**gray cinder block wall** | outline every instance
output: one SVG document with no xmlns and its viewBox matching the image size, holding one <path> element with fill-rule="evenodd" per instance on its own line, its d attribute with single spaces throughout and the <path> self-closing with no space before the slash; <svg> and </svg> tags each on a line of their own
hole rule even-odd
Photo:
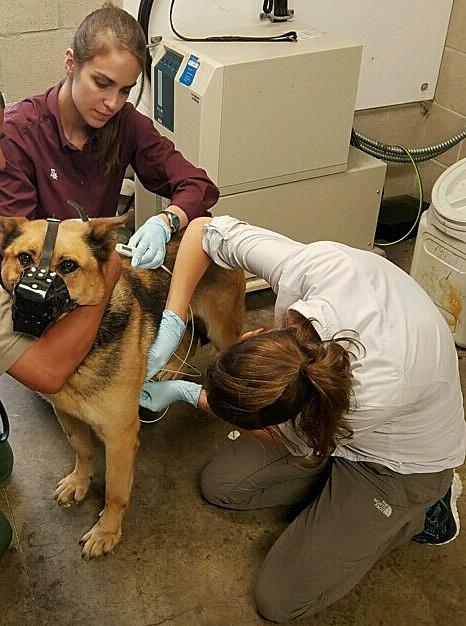
<svg viewBox="0 0 466 626">
<path fill-rule="evenodd" d="M 102 0 L 0 0 L 0 87 L 5 90 L 8 102 L 13 102 L 42 91 L 63 77 L 64 53 L 75 29 L 85 15 L 102 4 Z M 454 4 L 434 102 L 416 103 L 357 112 L 355 116 L 355 128 L 370 136 L 391 144 L 401 143 L 409 147 L 417 147 L 437 142 L 454 134 L 466 126 L 466 93 L 464 86 L 466 79 L 466 0 L 455 0 Z M 432 186 L 439 175 L 452 163 L 466 156 L 466 143 L 461 144 L 439 158 L 422 164 L 421 168 L 426 196 L 429 200 Z M 415 174 L 410 166 L 391 164 L 388 169 L 385 191 L 386 196 L 402 194 L 417 194 Z M 121 6 L 121 2 L 113 2 Z"/>
<path fill-rule="evenodd" d="M 102 5 L 104 0 L 0 0 L 0 88 L 5 91 L 7 102 L 11 103 L 41 92 L 58 81 L 64 74 L 64 51 L 68 47 L 75 30 L 85 15 Z M 121 1 L 113 3 L 121 6 Z"/>
</svg>

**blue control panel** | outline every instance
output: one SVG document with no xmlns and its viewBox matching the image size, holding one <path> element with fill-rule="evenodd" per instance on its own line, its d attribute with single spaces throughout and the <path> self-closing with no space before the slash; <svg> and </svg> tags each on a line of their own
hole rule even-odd
<svg viewBox="0 0 466 626">
<path fill-rule="evenodd" d="M 199 59 L 196 55 L 191 55 L 182 74 L 179 81 L 187 86 L 191 86 L 196 74 L 199 67 Z"/>
<path fill-rule="evenodd" d="M 182 56 L 167 50 L 163 56 L 155 65 L 153 71 L 154 116 L 156 121 L 174 133 L 174 82 L 176 74 L 183 60 Z"/>
</svg>

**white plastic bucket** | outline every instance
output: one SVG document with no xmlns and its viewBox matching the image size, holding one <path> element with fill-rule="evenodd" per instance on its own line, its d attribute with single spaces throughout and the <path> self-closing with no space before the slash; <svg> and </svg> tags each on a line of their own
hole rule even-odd
<svg viewBox="0 0 466 626">
<path fill-rule="evenodd" d="M 410 275 L 425 289 L 444 316 L 454 336 L 455 342 L 462 347 L 466 347 L 466 158 L 449 167 L 438 179 L 432 191 L 432 202 L 428 210 L 423 214 L 419 226 Z"/>
</svg>

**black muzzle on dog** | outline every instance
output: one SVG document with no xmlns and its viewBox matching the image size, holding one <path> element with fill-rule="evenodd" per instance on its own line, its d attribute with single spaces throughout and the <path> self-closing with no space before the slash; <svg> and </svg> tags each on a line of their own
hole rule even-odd
<svg viewBox="0 0 466 626">
<path fill-rule="evenodd" d="M 50 270 L 50 264 L 54 249 L 60 220 L 49 218 L 47 222 L 47 228 L 42 255 L 38 267 L 33 266 L 25 269 L 13 290 L 13 329 L 18 332 L 25 333 L 39 338 L 48 327 L 64 313 L 74 306 L 66 285 L 62 278 L 55 272 Z"/>
</svg>

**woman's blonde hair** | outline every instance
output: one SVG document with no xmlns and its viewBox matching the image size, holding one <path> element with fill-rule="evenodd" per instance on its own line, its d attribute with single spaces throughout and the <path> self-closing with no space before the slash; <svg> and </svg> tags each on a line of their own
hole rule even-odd
<svg viewBox="0 0 466 626">
<path fill-rule="evenodd" d="M 127 12 L 109 2 L 105 2 L 102 7 L 87 15 L 78 28 L 71 43 L 74 58 L 77 63 L 82 65 L 93 59 L 96 55 L 115 47 L 121 49 L 127 50 L 136 57 L 141 67 L 142 75 L 141 93 L 143 88 L 144 80 L 144 66 L 146 55 L 146 42 L 144 32 L 137 20 Z M 119 140 L 120 111 L 110 119 L 104 126 L 97 130 L 94 148 L 94 156 L 103 166 L 108 174 L 118 164 L 120 147 Z"/>
<path fill-rule="evenodd" d="M 345 418 L 350 410 L 353 393 L 350 369 L 351 354 L 341 343 L 348 342 L 354 346 L 361 345 L 351 337 L 341 337 L 326 341 L 320 340 L 310 320 L 296 314 L 294 323 L 284 328 L 270 331 L 235 344 L 218 356 L 213 366 L 207 373 L 207 400 L 212 411 L 227 422 L 247 430 L 267 429 L 283 440 L 283 436 L 275 426 L 288 420 L 295 420 L 300 414 L 299 427 L 318 461 L 332 454 L 339 440 L 348 438 L 353 434 Z"/>
</svg>

